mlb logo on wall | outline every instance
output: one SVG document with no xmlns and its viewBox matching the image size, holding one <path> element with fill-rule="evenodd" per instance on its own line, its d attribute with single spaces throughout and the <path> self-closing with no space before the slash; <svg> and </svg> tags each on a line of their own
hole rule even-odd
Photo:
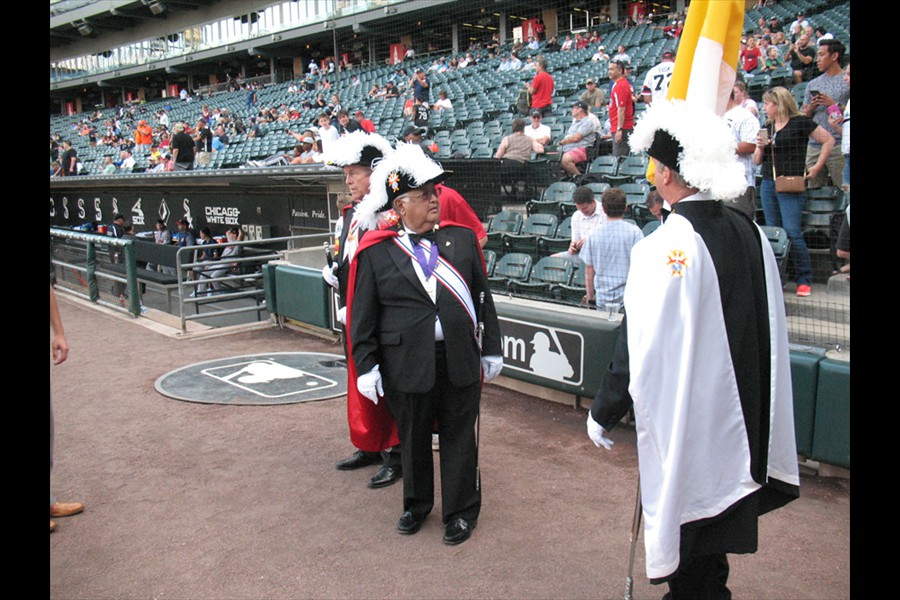
<svg viewBox="0 0 900 600">
<path fill-rule="evenodd" d="M 578 386 L 582 383 L 583 373 L 584 338 L 580 333 L 541 324 L 500 317 L 503 349 L 504 367 L 550 380 Z"/>
</svg>

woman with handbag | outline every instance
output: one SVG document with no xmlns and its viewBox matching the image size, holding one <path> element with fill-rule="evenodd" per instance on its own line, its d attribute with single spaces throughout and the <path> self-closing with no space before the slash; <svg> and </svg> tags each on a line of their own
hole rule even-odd
<svg viewBox="0 0 900 600">
<path fill-rule="evenodd" d="M 806 198 L 805 187 L 806 179 L 814 178 L 824 167 L 828 155 L 834 144 L 834 138 L 823 128 L 800 112 L 790 92 L 785 87 L 774 87 L 763 94 L 763 108 L 767 118 L 766 127 L 760 130 L 756 148 L 753 156 L 755 164 L 761 164 L 762 183 L 759 190 L 766 225 L 785 228 L 791 243 L 789 265 L 797 283 L 797 295 L 801 297 L 811 296 L 812 266 L 808 249 L 802 234 L 801 219 Z M 807 144 L 810 138 L 822 144 L 822 151 L 818 161 L 807 172 L 805 168 Z"/>
</svg>

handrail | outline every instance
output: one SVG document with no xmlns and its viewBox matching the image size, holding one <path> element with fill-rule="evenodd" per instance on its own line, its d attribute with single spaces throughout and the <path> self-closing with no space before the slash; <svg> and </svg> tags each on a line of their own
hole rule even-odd
<svg viewBox="0 0 900 600">
<path fill-rule="evenodd" d="M 258 314 L 267 309 L 264 293 L 265 286 L 261 273 L 257 272 L 217 277 L 194 278 L 190 276 L 200 268 L 205 270 L 217 263 L 226 264 L 235 263 L 259 268 L 270 261 L 281 257 L 281 251 L 273 250 L 271 254 L 256 256 L 239 255 L 216 261 L 195 261 L 197 251 L 209 250 L 211 246 L 223 249 L 230 246 L 246 247 L 263 246 L 270 250 L 271 246 L 284 244 L 291 250 L 296 241 L 305 240 L 325 241 L 330 238 L 329 232 L 305 235 L 263 239 L 188 246 L 179 248 L 176 257 L 179 297 L 179 310 L 182 332 L 187 332 L 187 321 L 198 321 L 222 316 L 254 312 Z M 204 297 L 200 297 L 199 287 L 236 281 L 252 284 L 253 287 L 239 288 L 235 291 L 227 291 L 217 290 Z M 214 312 L 200 313 L 199 306 L 219 303 L 240 299 L 253 299 L 253 305 L 218 310 Z M 185 308 L 195 306 L 195 315 L 187 314 Z M 185 292 L 192 289 L 195 293 Z"/>
<path fill-rule="evenodd" d="M 141 314 L 141 304 L 138 290 L 137 273 L 134 246 L 134 240 L 55 228 L 50 228 L 50 237 L 81 241 L 86 243 L 85 256 L 86 256 L 85 267 L 53 257 L 50 261 L 55 265 L 71 269 L 84 275 L 84 282 L 88 290 L 86 294 L 71 288 L 66 288 L 69 293 L 117 310 L 122 310 L 123 306 L 101 300 L 99 281 L 107 280 L 123 284 L 121 295 L 126 298 L 125 311 L 136 317 Z M 124 265 L 125 277 L 96 270 L 96 251 L 98 246 L 122 248 L 122 255 L 113 255 L 113 261 Z"/>
</svg>

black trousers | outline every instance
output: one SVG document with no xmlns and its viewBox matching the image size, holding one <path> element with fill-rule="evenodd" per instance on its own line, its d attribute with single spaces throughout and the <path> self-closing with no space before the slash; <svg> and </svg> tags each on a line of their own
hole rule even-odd
<svg viewBox="0 0 900 600">
<path fill-rule="evenodd" d="M 447 375 L 447 358 L 443 343 L 436 343 L 436 376 L 434 386 L 425 394 L 411 394 L 385 389 L 385 395 L 390 409 L 397 423 L 402 450 L 403 490 L 404 511 L 410 511 L 421 518 L 430 513 L 434 505 L 434 469 L 431 436 L 435 420 L 440 432 L 440 464 L 442 500 L 442 519 L 445 524 L 454 518 L 477 519 L 480 510 L 481 496 L 478 472 L 478 451 L 475 432 L 479 409 L 481 382 L 460 388 L 451 385 Z"/>
<path fill-rule="evenodd" d="M 730 572 L 726 554 L 696 556 L 689 564 L 680 566 L 675 576 L 668 581 L 670 591 L 662 598 L 674 600 L 730 600 L 732 596 L 726 584 Z"/>
</svg>

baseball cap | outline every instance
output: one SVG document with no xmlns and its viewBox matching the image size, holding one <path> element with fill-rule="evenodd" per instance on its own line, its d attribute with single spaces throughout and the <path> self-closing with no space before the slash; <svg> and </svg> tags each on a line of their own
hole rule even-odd
<svg viewBox="0 0 900 600">
<path fill-rule="evenodd" d="M 582 109 L 583 110 L 587 111 L 589 110 L 588 106 L 585 102 L 581 100 L 576 100 L 578 101 L 573 102 L 571 106 L 574 107 L 578 107 Z"/>
<path fill-rule="evenodd" d="M 531 109 L 530 116 L 532 117 L 539 116 L 537 117 L 542 117 L 542 113 L 541 110 L 537 109 L 533 109 L 532 111 Z"/>
<path fill-rule="evenodd" d="M 423 135 L 426 131 L 426 129 L 413 126 L 408 126 L 404 131 L 401 137 L 405 138 L 411 135 Z"/>
<path fill-rule="evenodd" d="M 676 55 L 675 51 L 671 50 L 666 50 L 665 52 L 664 50 L 662 57 L 665 58 L 674 58 Z"/>
<path fill-rule="evenodd" d="M 313 144 L 315 143 L 314 139 L 308 136 L 304 137 L 303 136 L 302 143 L 307 144 Z"/>
<path fill-rule="evenodd" d="M 589 78 L 585 81 L 585 85 L 591 84 L 595 84 L 595 80 L 593 78 Z"/>
</svg>

